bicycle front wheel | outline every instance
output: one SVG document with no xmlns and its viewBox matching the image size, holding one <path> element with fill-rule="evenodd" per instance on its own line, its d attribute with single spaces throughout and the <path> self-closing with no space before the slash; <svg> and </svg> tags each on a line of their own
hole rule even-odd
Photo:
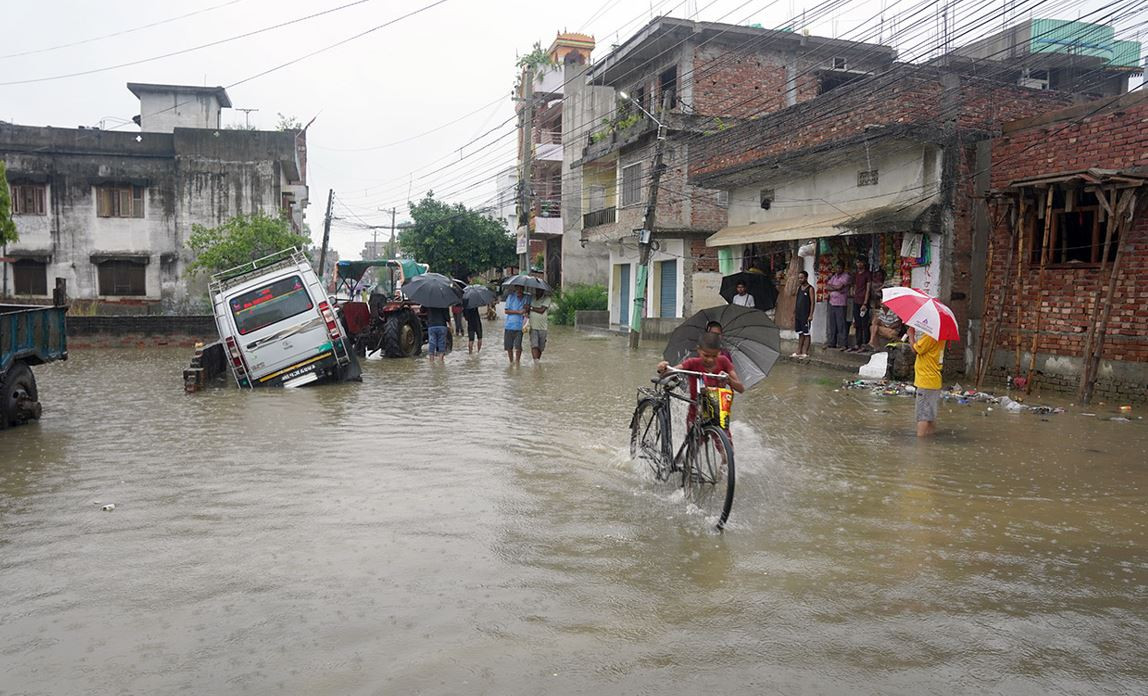
<svg viewBox="0 0 1148 696">
<path fill-rule="evenodd" d="M 664 403 L 648 397 L 639 402 L 632 417 L 630 450 L 631 458 L 645 463 L 659 481 L 664 480 L 668 474 L 669 454 L 669 446 Z"/>
<path fill-rule="evenodd" d="M 682 488 L 688 502 L 695 506 L 710 520 L 714 520 L 718 531 L 723 529 L 731 512 L 735 487 L 735 467 L 732 443 L 723 429 L 714 425 L 706 425 L 691 432 L 690 436 L 693 440 L 688 447 L 686 461 L 682 473 Z"/>
</svg>

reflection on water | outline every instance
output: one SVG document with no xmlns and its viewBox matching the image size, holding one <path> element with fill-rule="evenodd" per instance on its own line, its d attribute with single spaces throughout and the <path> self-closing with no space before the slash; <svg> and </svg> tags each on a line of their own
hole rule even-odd
<svg viewBox="0 0 1148 696">
<path fill-rule="evenodd" d="M 366 363 L 363 385 L 247 393 L 225 388 L 185 397 L 179 380 L 187 351 L 86 351 L 37 371 L 46 408 L 43 422 L 0 435 L 0 691 L 15 693 L 237 693 L 666 693 L 720 689 L 745 693 L 1143 693 L 1148 687 L 1148 546 L 1145 539 L 1148 427 L 1068 414 L 1046 417 L 988 412 L 981 406 L 943 406 L 938 441 L 920 444 L 912 436 L 912 401 L 837 390 L 840 375 L 786 365 L 734 405 L 739 480 L 730 529 L 718 536 L 628 459 L 626 428 L 636 389 L 649 377 L 655 351 L 627 352 L 621 338 L 594 338 L 555 329 L 544 367 L 510 370 L 499 352 L 451 355 L 445 367 L 400 360 Z"/>
</svg>

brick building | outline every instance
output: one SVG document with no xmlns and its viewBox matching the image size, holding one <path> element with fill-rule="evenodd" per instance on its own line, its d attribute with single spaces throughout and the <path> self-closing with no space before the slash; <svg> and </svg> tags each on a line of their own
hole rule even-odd
<svg viewBox="0 0 1148 696">
<path fill-rule="evenodd" d="M 1140 92 L 1059 110 L 1005 124 L 1001 136 L 991 141 L 991 184 L 994 193 L 985 207 L 985 216 L 1000 222 L 993 226 L 985 320 L 984 371 L 987 383 L 1003 383 L 1004 375 L 1028 375 L 1031 364 L 1037 385 L 1078 393 L 1088 356 L 1095 360 L 1096 395 L 1107 400 L 1148 400 L 1148 291 L 1143 286 L 1148 270 L 1148 94 Z"/>
<path fill-rule="evenodd" d="M 850 269 L 858 256 L 885 270 L 890 282 L 922 288 L 946 301 L 956 313 L 964 334 L 970 318 L 978 315 L 976 289 L 984 275 L 972 262 L 978 252 L 983 257 L 987 226 L 977 231 L 972 202 L 977 183 L 987 189 L 987 162 L 976 148 L 1000 132 L 1001 123 L 1073 104 L 1073 95 L 992 82 L 973 75 L 927 67 L 901 65 L 885 73 L 863 79 L 761 119 L 708 137 L 694 152 L 692 181 L 702 186 L 725 189 L 730 194 L 730 224 L 706 240 L 724 258 L 750 258 L 770 271 L 784 272 L 791 264 L 802 267 L 822 289 L 835 261 L 843 260 Z M 947 350 L 946 368 L 962 371 L 969 357 L 966 343 Z M 824 338 L 827 292 L 820 292 L 813 330 L 815 341 Z M 779 301 L 779 319 L 785 324 L 784 301 Z"/>
<path fill-rule="evenodd" d="M 716 250 L 707 247 L 704 240 L 727 224 L 727 198 L 723 192 L 690 181 L 691 153 L 707 132 L 722 131 L 742 121 L 792 106 L 890 65 L 896 52 L 888 47 L 751 27 L 663 18 L 655 19 L 591 67 L 587 74 L 589 88 L 610 90 L 608 107 L 577 132 L 567 134 L 566 148 L 577 147 L 581 156 L 571 165 L 579 194 L 582 244 L 606 248 L 609 258 L 610 322 L 625 325 L 629 323 L 638 265 L 638 231 L 643 225 L 658 127 L 647 111 L 666 125 L 665 168 L 660 181 L 645 316 L 669 321 L 644 323 L 652 331 L 674 324 L 673 320 L 723 301 L 718 293 L 722 275 L 740 268 L 720 268 Z"/>
</svg>

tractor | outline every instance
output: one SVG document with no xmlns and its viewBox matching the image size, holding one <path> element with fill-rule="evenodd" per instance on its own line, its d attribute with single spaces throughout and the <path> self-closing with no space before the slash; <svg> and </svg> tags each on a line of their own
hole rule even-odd
<svg viewBox="0 0 1148 696">
<path fill-rule="evenodd" d="M 345 330 L 350 337 L 355 350 L 361 355 L 381 351 L 383 356 L 390 358 L 412 357 L 419 354 L 426 339 L 426 309 L 407 300 L 401 293 L 401 286 L 407 279 L 428 272 L 429 266 L 408 259 L 396 260 L 379 259 L 363 261 L 338 261 L 336 275 L 336 296 Z M 368 289 L 363 288 L 362 279 L 367 270 L 376 267 L 376 283 Z M 453 337 L 451 331 L 447 338 L 447 350 L 452 349 Z"/>
</svg>

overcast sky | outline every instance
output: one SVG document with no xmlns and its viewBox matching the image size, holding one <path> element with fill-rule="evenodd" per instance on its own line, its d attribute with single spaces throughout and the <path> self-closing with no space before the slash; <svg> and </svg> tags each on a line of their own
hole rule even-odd
<svg viewBox="0 0 1148 696">
<path fill-rule="evenodd" d="M 228 90 L 235 108 L 259 109 L 249 115 L 253 126 L 271 129 L 281 112 L 306 122 L 317 117 L 308 134 L 310 202 L 307 219 L 318 242 L 328 188 L 333 188 L 340 202 L 331 243 L 343 256 L 356 258 L 371 234 L 362 224 L 389 224 L 391 215 L 377 210 L 397 205 L 401 222 L 409 192 L 416 199 L 430 186 L 453 200 L 477 206 L 494 196 L 493 177 L 513 161 L 514 137 L 497 138 L 511 129 L 508 123 L 472 147 L 497 141 L 479 154 L 448 167 L 469 150 L 462 145 L 511 118 L 516 56 L 539 40 L 546 48 L 559 30 L 584 31 L 598 38 L 597 59 L 649 21 L 652 12 L 680 16 L 696 11 L 698 19 L 779 27 L 814 2 L 727 0 L 591 0 L 585 3 L 553 3 L 519 0 L 448 0 L 422 13 Z M 344 5 L 354 0 L 190 0 L 178 3 L 117 0 L 43 0 L 36 2 L 3 1 L 4 40 L 0 47 L 0 82 L 46 78 L 138 61 L 216 41 Z M 128 81 L 227 86 L 428 5 L 436 0 L 367 0 L 355 6 L 261 34 L 154 61 L 67 78 L 0 87 L 0 119 L 22 124 L 67 127 L 100 124 L 134 132 L 138 128 L 124 121 L 139 113 L 137 99 L 124 87 Z M 885 5 L 889 17 L 917 3 L 910 0 L 855 0 L 807 27 L 812 33 L 853 38 L 868 30 L 862 20 L 877 15 Z M 1035 15 L 1071 19 L 1107 4 L 1098 0 L 1047 2 Z M 1119 38 L 1136 39 L 1144 19 L 1126 21 L 1127 32 Z M 244 113 L 224 109 L 223 123 L 243 123 Z M 959 0 L 956 8 L 982 6 L 979 0 Z"/>
</svg>

